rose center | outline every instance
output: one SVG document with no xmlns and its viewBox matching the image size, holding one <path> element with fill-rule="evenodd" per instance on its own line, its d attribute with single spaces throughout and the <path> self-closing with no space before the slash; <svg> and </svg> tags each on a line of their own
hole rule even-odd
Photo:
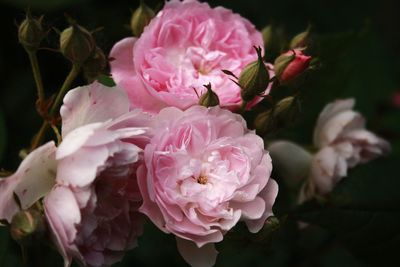
<svg viewBox="0 0 400 267">
<path fill-rule="evenodd" d="M 208 180 L 207 176 L 203 175 L 200 175 L 197 180 L 198 183 L 204 185 L 208 182 Z"/>
</svg>

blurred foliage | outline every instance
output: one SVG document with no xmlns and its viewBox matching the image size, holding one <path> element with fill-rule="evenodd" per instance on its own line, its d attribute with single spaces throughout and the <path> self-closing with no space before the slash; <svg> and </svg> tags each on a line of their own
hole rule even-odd
<svg viewBox="0 0 400 267">
<path fill-rule="evenodd" d="M 269 1 L 249 0 L 245 1 L 217 0 L 208 2 L 212 5 L 221 5 L 230 8 L 248 18 L 260 29 L 268 23 L 284 26 L 286 33 L 291 36 L 305 29 L 309 22 L 312 26 L 314 43 L 309 51 L 320 58 L 321 68 L 310 75 L 302 88 L 302 111 L 296 123 L 280 135 L 303 144 L 310 144 L 314 125 L 318 115 L 325 104 L 336 98 L 355 97 L 357 101 L 356 108 L 367 116 L 369 128 L 391 141 L 394 152 L 388 157 L 354 169 L 347 178 L 343 180 L 325 202 L 311 201 L 294 210 L 290 202 L 290 192 L 281 186 L 275 212 L 282 222 L 282 227 L 264 239 L 262 233 L 255 235 L 249 233 L 243 225 L 236 227 L 218 247 L 220 254 L 216 266 L 268 266 L 272 267 L 297 266 L 400 266 L 397 254 L 400 241 L 399 227 L 400 223 L 400 196 L 397 192 L 400 185 L 396 168 L 400 159 L 400 110 L 390 106 L 390 98 L 395 90 L 400 90 L 400 36 L 398 32 L 400 3 L 395 0 L 381 0 L 349 1 L 341 0 Z M 63 29 L 68 25 L 62 14 L 67 13 L 91 30 L 104 26 L 103 30 L 95 34 L 97 43 L 107 53 L 115 42 L 129 35 L 129 17 L 140 1 L 104 0 L 0 0 L 1 14 L 0 27 L 3 36 L 0 49 L 0 166 L 13 171 L 19 164 L 18 152 L 22 148 L 29 146 L 33 133 L 39 128 L 41 121 L 35 110 L 35 90 L 28 59 L 17 40 L 15 21 L 20 22 L 23 18 L 23 10 L 29 6 L 36 15 L 45 14 L 45 27 Z M 145 233 L 139 240 L 139 247 L 127 254 L 124 261 L 115 266 L 186 266 L 175 247 L 175 241 L 172 235 L 166 235 L 149 223 L 145 226 Z M 39 60 L 48 96 L 55 92 L 65 78 L 69 65 L 59 54 L 44 50 L 39 52 Z M 11 240 L 5 228 L 0 227 L 0 267 L 22 266 L 20 247 Z M 53 31 L 45 43 L 46 47 L 57 48 L 58 35 Z M 299 219 L 313 225 L 299 232 L 297 223 Z M 162 1 L 148 0 L 148 4 L 154 8 L 160 7 Z M 46 261 L 50 262 L 56 255 L 46 251 Z M 104 77 L 101 82 L 108 83 L 112 81 Z M 83 84 L 83 79 L 77 81 L 76 85 Z M 284 219 L 288 212 L 293 212 L 288 218 Z"/>
</svg>

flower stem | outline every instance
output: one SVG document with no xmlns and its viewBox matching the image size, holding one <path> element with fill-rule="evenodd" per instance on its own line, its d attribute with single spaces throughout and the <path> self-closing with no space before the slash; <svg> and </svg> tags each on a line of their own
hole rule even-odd
<svg viewBox="0 0 400 267">
<path fill-rule="evenodd" d="M 28 51 L 29 61 L 30 59 L 31 66 L 33 73 L 34 78 L 36 85 L 38 97 L 39 102 L 43 103 L 45 99 L 44 87 L 43 84 L 41 74 L 36 51 Z"/>
<path fill-rule="evenodd" d="M 65 95 L 70 88 L 70 87 L 72 83 L 80 72 L 81 66 L 77 64 L 73 64 L 72 68 L 59 91 L 54 102 L 53 103 L 49 113 L 50 116 L 54 116 L 57 113 L 59 105 L 60 105 Z"/>
<path fill-rule="evenodd" d="M 80 72 L 81 66 L 77 64 L 74 64 L 71 69 L 69 73 L 61 87 L 58 93 L 54 102 L 53 103 L 49 113 L 49 117 L 54 117 L 58 111 L 59 105 L 60 105 L 63 98 L 67 92 L 69 90 L 72 83 Z M 51 126 L 49 121 L 44 121 L 39 131 L 36 135 L 32 143 L 31 147 L 31 151 L 38 147 L 42 142 L 45 136 L 47 129 Z"/>
<path fill-rule="evenodd" d="M 39 131 L 38 132 L 35 136 L 33 141 L 32 142 L 31 146 L 30 151 L 32 151 L 38 147 L 41 143 L 45 136 L 45 134 L 49 126 L 49 123 L 46 121 L 44 121 Z"/>
</svg>

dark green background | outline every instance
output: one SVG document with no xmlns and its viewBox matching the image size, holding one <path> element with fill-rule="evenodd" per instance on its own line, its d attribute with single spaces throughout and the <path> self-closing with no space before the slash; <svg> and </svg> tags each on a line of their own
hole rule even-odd
<svg viewBox="0 0 400 267">
<path fill-rule="evenodd" d="M 211 5 L 224 5 L 250 19 L 259 29 L 271 22 L 284 26 L 289 36 L 304 29 L 309 22 L 313 25 L 314 39 L 313 52 L 321 59 L 321 68 L 310 77 L 303 86 L 303 109 L 296 124 L 282 135 L 304 144 L 310 144 L 314 124 L 319 112 L 326 103 L 336 98 L 353 96 L 357 99 L 357 109 L 367 116 L 369 128 L 391 141 L 394 149 L 389 157 L 352 170 L 348 178 L 339 184 L 326 203 L 311 202 L 296 210 L 289 205 L 286 189 L 282 186 L 275 211 L 278 216 L 290 215 L 284 224 L 271 238 L 263 239 L 258 235 L 251 235 L 240 225 L 219 245 L 220 255 L 216 266 L 400 266 L 398 254 L 400 247 L 400 178 L 398 167 L 400 160 L 400 109 L 392 106 L 390 100 L 394 92 L 400 88 L 400 2 L 396 0 L 364 1 L 327 0 L 301 1 L 277 0 L 273 1 L 249 0 L 209 1 Z M 8 170 L 15 170 L 19 163 L 18 153 L 20 149 L 29 146 L 32 135 L 39 128 L 41 121 L 34 108 L 35 91 L 28 58 L 17 41 L 16 24 L 24 19 L 24 10 L 29 4 L 36 15 L 45 14 L 45 26 L 62 29 L 67 26 L 63 14 L 67 13 L 89 29 L 94 29 L 101 26 L 105 29 L 95 35 L 97 43 L 107 53 L 115 42 L 130 34 L 128 26 L 131 11 L 138 5 L 138 1 L 106 0 L 0 0 L 0 166 Z M 144 235 L 139 241 L 140 246 L 128 254 L 123 262 L 116 266 L 186 266 L 175 250 L 174 237 L 162 234 L 148 223 Z M 39 59 L 48 96 L 57 90 L 68 71 L 69 65 L 57 52 L 39 51 Z M 0 267 L 22 266 L 18 246 L 10 240 L 6 228 L 0 228 Z M 295 219 L 312 222 L 319 226 L 311 227 L 304 231 L 297 231 Z M 51 263 L 58 256 L 47 249 L 44 253 L 48 266 L 57 266 L 61 263 Z M 53 31 L 43 46 L 57 48 L 57 34 Z M 159 1 L 148 1 L 152 7 L 158 7 Z M 84 80 L 77 80 L 76 85 L 83 84 Z"/>
</svg>

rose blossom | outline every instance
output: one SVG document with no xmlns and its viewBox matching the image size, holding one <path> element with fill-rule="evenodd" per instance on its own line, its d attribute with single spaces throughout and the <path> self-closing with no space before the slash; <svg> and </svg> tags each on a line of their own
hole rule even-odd
<svg viewBox="0 0 400 267">
<path fill-rule="evenodd" d="M 366 125 L 365 118 L 359 113 L 353 110 L 355 102 L 353 98 L 344 100 L 338 100 L 327 105 L 321 113 L 318 120 L 314 133 L 314 144 L 320 151 L 315 155 L 311 164 L 311 177 L 318 191 L 323 194 L 330 192 L 335 184 L 347 175 L 347 169 L 355 166 L 361 163 L 366 163 L 375 158 L 387 154 L 390 150 L 390 144 L 386 141 L 366 129 Z"/>
<path fill-rule="evenodd" d="M 248 130 L 242 117 L 231 112 L 217 107 L 208 108 L 195 106 L 183 111 L 172 107 L 163 109 L 154 119 L 153 124 L 155 134 L 145 149 L 144 154 L 145 160 L 138 170 L 139 187 L 143 197 L 143 204 L 139 210 L 148 216 L 158 228 L 167 233 L 173 233 L 177 238 L 178 249 L 186 261 L 193 266 L 212 266 L 215 262 L 217 253 L 213 243 L 222 241 L 224 234 L 237 224 L 239 220 L 244 220 L 252 233 L 261 229 L 267 217 L 272 215 L 272 207 L 278 191 L 277 183 L 270 177 L 272 166 L 270 156 L 264 149 L 263 140 L 253 132 Z"/>
<path fill-rule="evenodd" d="M 293 49 L 283 54 L 276 59 L 275 64 L 275 68 L 276 76 L 281 83 L 287 83 L 292 81 L 305 71 L 309 67 L 312 57 L 304 54 L 301 49 Z"/>
<path fill-rule="evenodd" d="M 198 103 L 198 96 L 205 92 L 203 85 L 211 83 L 219 98 L 221 106 L 233 109 L 241 105 L 240 88 L 225 74 L 221 70 L 226 69 L 232 71 L 237 77 L 247 64 L 257 59 L 257 54 L 253 46 L 263 47 L 262 35 L 249 21 L 227 9 L 220 7 L 212 8 L 207 4 L 192 0 L 179 1 L 173 0 L 166 3 L 164 7 L 145 29 L 140 38 L 126 38 L 115 44 L 109 56 L 114 59 L 111 63 L 111 70 L 114 80 L 127 92 L 133 106 L 141 108 L 146 111 L 156 113 L 164 107 L 169 106 L 185 109 Z M 252 104 L 253 105 L 262 98 L 257 98 Z"/>
<path fill-rule="evenodd" d="M 114 88 L 109 88 L 96 83 L 87 86 L 78 88 L 71 91 L 67 94 L 60 112 L 63 120 L 63 140 L 56 152 L 57 168 L 56 185 L 44 200 L 45 214 L 55 242 L 65 261 L 65 266 L 69 266 L 73 258 L 86 266 L 108 266 L 121 259 L 125 251 L 135 246 L 137 237 L 141 233 L 142 219 L 138 211 L 142 199 L 138 187 L 136 177 L 136 169 L 142 158 L 142 149 L 149 139 L 146 127 L 149 123 L 149 117 L 138 111 L 129 111 L 129 101 L 124 92 Z"/>
</svg>

